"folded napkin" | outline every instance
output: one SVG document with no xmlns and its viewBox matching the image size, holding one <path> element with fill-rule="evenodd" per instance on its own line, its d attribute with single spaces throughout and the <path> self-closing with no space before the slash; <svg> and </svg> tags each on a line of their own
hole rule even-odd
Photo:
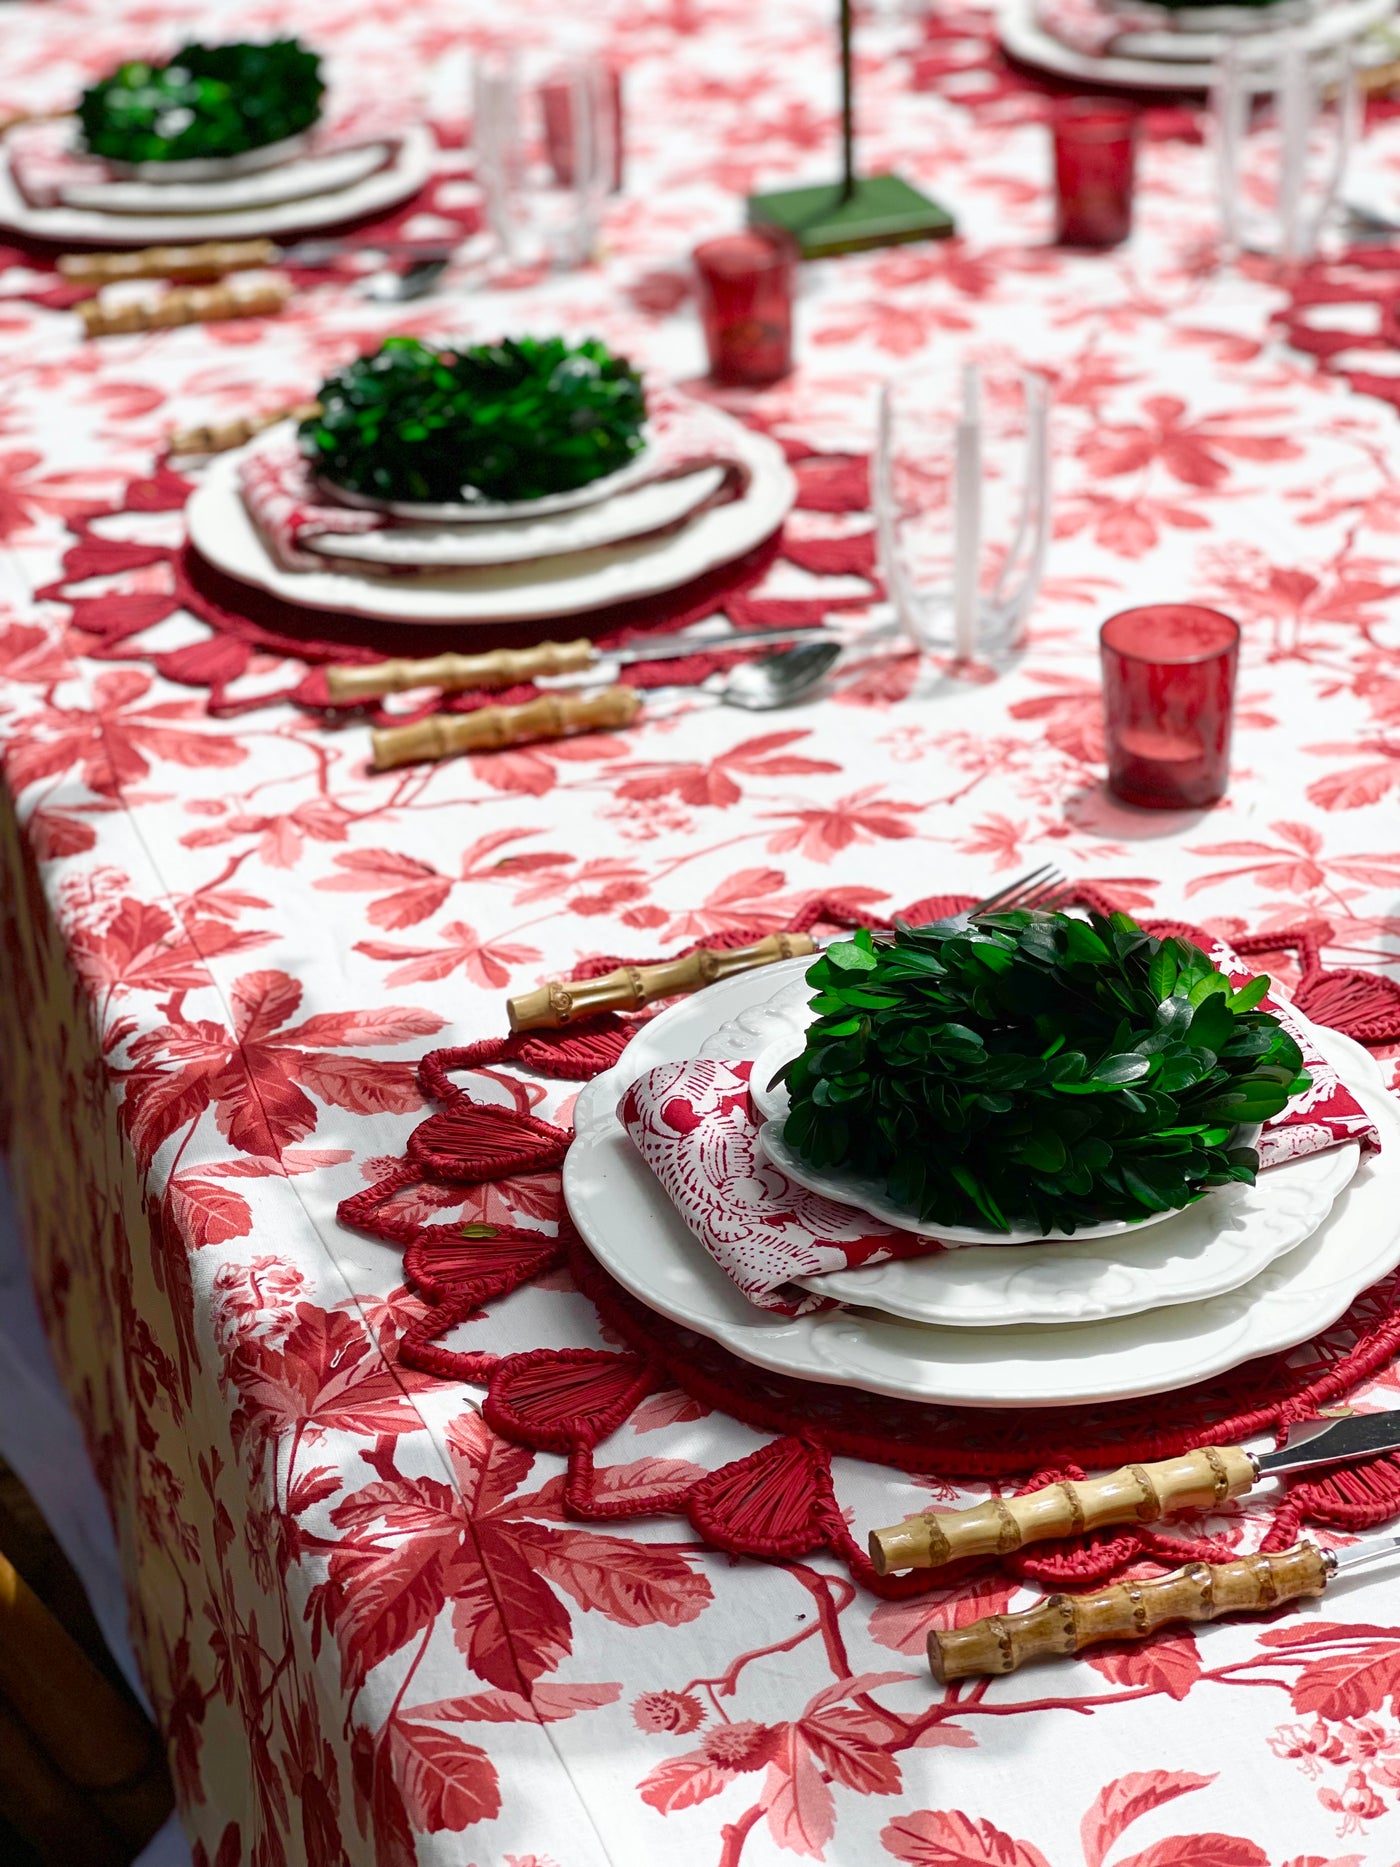
<svg viewBox="0 0 1400 1867">
<path fill-rule="evenodd" d="M 117 178 L 106 160 L 83 153 L 75 145 L 75 119 L 62 118 L 17 126 L 5 138 L 11 177 L 29 207 L 91 206 L 91 190 L 112 184 Z M 343 153 L 351 149 L 383 146 L 382 168 L 396 157 L 402 126 L 401 116 L 391 124 L 382 107 L 365 105 L 351 110 L 315 128 L 299 161 Z"/>
<path fill-rule="evenodd" d="M 356 535 L 409 526 L 412 522 L 336 504 L 317 489 L 293 433 L 282 433 L 250 450 L 239 464 L 239 483 L 246 507 L 274 560 L 286 570 L 325 569 L 336 561 L 326 553 L 307 549 L 312 539 Z M 629 490 L 719 466 L 724 474 L 711 496 L 688 509 L 681 519 L 638 536 L 652 536 L 693 520 L 701 511 L 739 499 L 749 486 L 749 469 L 733 452 L 731 420 L 703 404 L 676 395 L 650 393 L 648 400 L 649 461 L 646 472 L 629 483 Z M 363 575 L 365 564 L 356 561 L 350 568 Z M 520 562 L 538 555 L 527 547 Z"/>
<path fill-rule="evenodd" d="M 831 1300 L 801 1289 L 792 1281 L 798 1277 L 948 1250 L 934 1239 L 886 1226 L 858 1209 L 799 1188 L 757 1153 L 760 1123 L 747 1094 L 751 1063 L 693 1059 L 656 1068 L 630 1085 L 617 1108 L 620 1121 L 682 1218 L 724 1273 L 756 1305 L 794 1315 L 832 1306 Z M 1358 1139 L 1365 1148 L 1380 1145 L 1369 1117 L 1283 1005 L 1266 1002 L 1302 1047 L 1312 1086 L 1265 1126 L 1259 1145 L 1261 1169 Z M 1241 982 L 1249 972 L 1233 955 L 1216 954 L 1217 965 L 1228 958 Z"/>
</svg>

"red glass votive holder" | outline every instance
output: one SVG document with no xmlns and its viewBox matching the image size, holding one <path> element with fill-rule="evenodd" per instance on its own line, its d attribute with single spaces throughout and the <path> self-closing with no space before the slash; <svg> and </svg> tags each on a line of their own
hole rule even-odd
<svg viewBox="0 0 1400 1867">
<path fill-rule="evenodd" d="M 1206 806 L 1223 797 L 1228 779 L 1232 713 L 1240 631 L 1236 622 L 1218 611 L 1194 605 L 1157 604 L 1124 611 L 1105 621 L 1100 632 L 1110 789 L 1125 802 L 1150 808 L 1177 809 Z"/>
<path fill-rule="evenodd" d="M 699 304 L 713 382 L 732 385 L 763 385 L 785 377 L 792 369 L 792 315 L 797 253 L 795 243 L 780 230 L 756 227 L 701 243 L 693 252 Z"/>
<path fill-rule="evenodd" d="M 1056 240 L 1059 244 L 1096 248 L 1112 247 L 1126 240 L 1131 230 L 1138 114 L 1131 106 L 1110 100 L 1068 99 L 1056 104 L 1051 119 L 1057 204 Z"/>
</svg>

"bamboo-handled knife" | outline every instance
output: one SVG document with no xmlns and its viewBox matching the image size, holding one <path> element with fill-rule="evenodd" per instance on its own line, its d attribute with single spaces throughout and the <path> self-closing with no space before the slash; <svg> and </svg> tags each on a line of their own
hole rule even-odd
<svg viewBox="0 0 1400 1867">
<path fill-rule="evenodd" d="M 442 242 L 367 239 L 361 241 L 341 239 L 308 239 L 285 247 L 267 239 L 205 242 L 193 245 L 167 245 L 118 251 L 65 254 L 57 262 L 58 272 L 72 282 L 99 286 L 124 281 L 153 278 L 195 282 L 221 277 L 234 272 L 280 266 L 320 269 L 344 254 L 374 253 L 421 259 L 451 258 L 453 247 Z"/>
<path fill-rule="evenodd" d="M 1282 1553 L 1249 1555 L 1223 1564 L 1194 1563 L 1157 1579 L 1121 1582 L 1086 1595 L 1051 1595 L 1024 1612 L 990 1615 L 960 1628 L 930 1632 L 928 1642 L 929 1666 L 939 1683 L 976 1675 L 1008 1673 L 1035 1658 L 1072 1654 L 1101 1641 L 1143 1639 L 1172 1621 L 1204 1622 L 1234 1612 L 1267 1612 L 1290 1600 L 1321 1595 L 1335 1575 L 1400 1553 L 1400 1535 L 1389 1534 L 1366 1539 L 1342 1550 L 1323 1550 L 1307 1540 Z"/>
<path fill-rule="evenodd" d="M 991 1498 L 982 1504 L 958 1512 L 927 1512 L 870 1534 L 870 1557 L 878 1574 L 920 1568 L 935 1568 L 961 1558 L 1006 1555 L 1030 1542 L 1065 1537 L 1119 1523 L 1150 1522 L 1177 1511 L 1208 1510 L 1249 1491 L 1263 1479 L 1355 1462 L 1400 1449 L 1400 1410 L 1304 1422 L 1290 1428 L 1283 1447 L 1257 1455 L 1238 1447 L 1205 1447 L 1164 1460 L 1126 1466 L 1100 1477 L 1078 1482 L 1068 1480 L 1016 1496 Z"/>
</svg>

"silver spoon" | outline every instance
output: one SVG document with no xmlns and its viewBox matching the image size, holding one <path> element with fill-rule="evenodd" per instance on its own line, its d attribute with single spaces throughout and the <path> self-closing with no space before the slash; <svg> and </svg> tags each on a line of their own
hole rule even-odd
<svg viewBox="0 0 1400 1867">
<path fill-rule="evenodd" d="M 429 295 L 437 284 L 449 262 L 447 257 L 438 256 L 414 261 L 403 267 L 386 269 L 372 275 L 363 286 L 363 296 L 377 303 L 396 303 L 409 301 Z"/>
<path fill-rule="evenodd" d="M 766 711 L 794 704 L 820 686 L 847 645 L 829 640 L 804 644 L 735 666 L 717 690 L 711 690 L 722 703 L 753 711 Z"/>
</svg>

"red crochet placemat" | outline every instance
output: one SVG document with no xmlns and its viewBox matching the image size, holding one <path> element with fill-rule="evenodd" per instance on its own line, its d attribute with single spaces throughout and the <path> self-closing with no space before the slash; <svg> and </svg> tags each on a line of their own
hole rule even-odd
<svg viewBox="0 0 1400 1867">
<path fill-rule="evenodd" d="M 1281 281 L 1289 301 L 1275 316 L 1290 345 L 1311 355 L 1326 373 L 1339 376 L 1355 390 L 1382 400 L 1400 410 L 1400 373 L 1369 369 L 1358 359 L 1367 352 L 1395 357 L 1400 334 L 1400 244 L 1354 246 L 1338 258 L 1313 262 Z M 1327 322 L 1326 308 L 1340 305 L 1370 307 L 1370 329 L 1339 329 Z"/>
<path fill-rule="evenodd" d="M 768 1373 L 647 1308 L 622 1289 L 592 1258 L 563 1214 L 557 1234 L 505 1224 L 425 1224 L 395 1212 L 411 1188 L 426 1188 L 432 1203 L 463 1204 L 477 1188 L 557 1171 L 572 1140 L 570 1133 L 529 1113 L 523 1095 L 511 1107 L 476 1100 L 450 1078 L 474 1070 L 509 1086 L 503 1065 L 545 1078 L 585 1081 L 615 1064 L 640 1020 L 607 1012 L 562 1032 L 533 1032 L 432 1053 L 420 1063 L 420 1086 L 439 1106 L 411 1135 L 403 1161 L 373 1185 L 341 1203 L 339 1218 L 403 1249 L 406 1282 L 429 1306 L 427 1315 L 403 1328 L 398 1352 L 408 1366 L 485 1387 L 484 1417 L 502 1437 L 567 1457 L 566 1501 L 571 1514 L 588 1519 L 683 1513 L 708 1545 L 734 1553 L 782 1561 L 829 1548 L 861 1584 L 890 1598 L 948 1585 L 952 1570 L 882 1579 L 845 1521 L 834 1492 L 832 1458 L 857 1458 L 926 1478 L 990 1480 L 1020 1488 L 1213 1443 L 1233 1444 L 1339 1401 L 1400 1352 L 1400 1271 L 1364 1293 L 1338 1323 L 1301 1349 L 1264 1358 L 1178 1393 L 1096 1407 L 1017 1412 L 903 1402 Z M 595 1453 L 650 1394 L 677 1388 L 697 1403 L 776 1436 L 754 1453 L 645 1499 L 622 1496 L 595 1481 Z M 522 1285 L 563 1267 L 594 1304 L 618 1350 L 539 1349 L 503 1357 L 444 1346 L 443 1337 Z M 1400 1040 L 1400 983 L 1374 974 L 1323 968 L 1319 952 L 1331 929 L 1316 925 L 1232 940 L 1244 957 L 1295 954 L 1301 972 L 1293 999 L 1307 1015 L 1372 1045 Z M 1003 1560 L 1010 1573 L 1052 1586 L 1095 1584 L 1138 1560 L 1225 1559 L 1234 1552 L 1218 1541 L 1161 1535 L 1148 1524 L 1027 1549 Z M 1274 1502 L 1266 1548 L 1287 1548 L 1306 1522 L 1357 1532 L 1400 1511 L 1400 1458 L 1390 1457 L 1293 1486 Z M 840 904 L 817 899 L 788 931 L 854 924 Z M 935 897 L 904 910 L 916 924 L 967 908 L 970 897 Z M 581 967 L 575 977 L 653 961 L 606 956 Z M 732 931 L 709 944 L 741 946 L 774 928 Z M 1115 905 L 1108 891 L 1086 886 L 1079 899 L 1105 912 Z M 1151 922 L 1151 931 L 1207 939 L 1184 923 Z"/>
<path fill-rule="evenodd" d="M 75 541 L 63 556 L 61 575 L 36 595 L 67 604 L 84 653 L 99 659 L 145 660 L 169 680 L 206 690 L 208 711 L 222 717 L 284 701 L 323 713 L 354 712 L 381 723 L 389 717 L 380 707 L 337 708 L 330 700 L 321 668 L 330 663 L 365 664 L 391 657 L 440 654 L 447 638 L 441 628 L 368 620 L 300 608 L 229 578 L 205 562 L 189 545 L 111 535 L 112 522 L 126 515 L 181 511 L 195 483 L 162 463 L 148 476 L 127 483 L 117 504 L 67 520 Z M 739 558 L 676 589 L 548 623 L 471 628 L 471 645 L 482 650 L 586 634 L 605 648 L 673 632 L 723 610 L 735 628 L 816 627 L 833 611 L 862 610 L 881 595 L 872 530 L 841 536 L 795 536 L 789 525 Z M 810 514 L 864 512 L 869 504 L 867 461 L 862 457 L 815 454 L 798 442 L 782 442 L 797 481 L 797 510 Z M 864 595 L 783 599 L 753 594 L 779 558 L 818 576 L 858 576 L 870 586 Z M 740 657 L 731 652 L 628 665 L 616 678 L 633 686 L 692 685 Z M 297 658 L 307 671 L 284 688 L 243 698 L 230 691 L 258 653 Z M 179 610 L 206 624 L 208 637 L 175 650 L 146 649 L 140 636 Z M 537 693 L 531 684 L 503 690 L 459 693 L 426 703 L 421 711 L 468 711 L 488 703 L 515 704 Z M 80 586 L 95 577 L 112 580 L 98 596 L 83 593 Z M 391 715 L 396 724 L 419 716 L 399 709 Z"/>
</svg>

